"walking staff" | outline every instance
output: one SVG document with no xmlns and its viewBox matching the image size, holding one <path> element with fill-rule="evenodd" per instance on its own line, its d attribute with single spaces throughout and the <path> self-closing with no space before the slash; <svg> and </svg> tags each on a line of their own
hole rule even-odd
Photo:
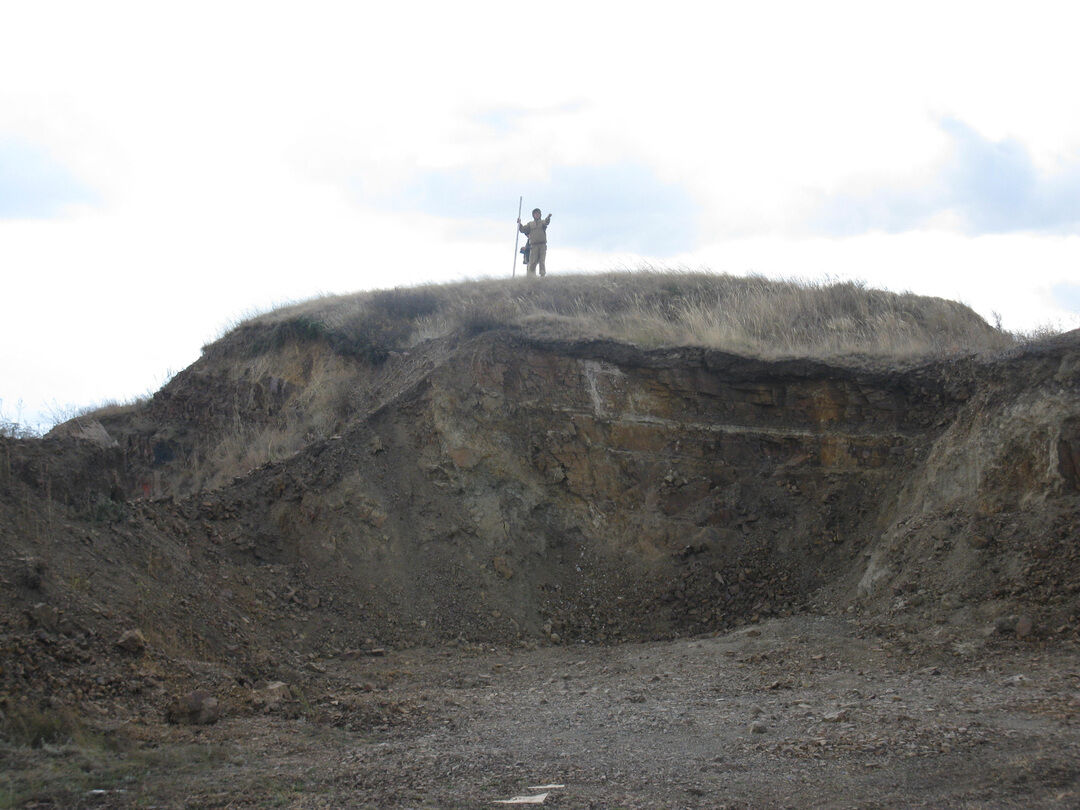
<svg viewBox="0 0 1080 810">
<path fill-rule="evenodd" d="M 520 229 L 516 229 L 514 255 L 514 261 L 512 271 L 512 277 L 516 277 L 516 267 L 518 252 L 518 244 L 520 236 Z M 518 222 L 520 225 L 520 219 L 522 211 L 523 196 L 519 198 L 519 203 Z"/>
</svg>

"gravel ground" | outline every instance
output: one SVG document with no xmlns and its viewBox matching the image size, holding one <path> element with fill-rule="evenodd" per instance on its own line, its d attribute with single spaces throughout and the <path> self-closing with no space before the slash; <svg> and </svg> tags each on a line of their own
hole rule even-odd
<svg viewBox="0 0 1080 810">
<path fill-rule="evenodd" d="M 547 792 L 547 807 L 1072 807 L 1080 805 L 1080 654 L 1071 643 L 1051 650 L 1009 640 L 970 657 L 872 635 L 847 619 L 804 616 L 767 622 L 719 637 L 659 643 L 507 650 L 471 647 L 404 650 L 358 661 L 331 660 L 303 696 L 263 713 L 229 715 L 213 726 L 191 727 L 135 720 L 123 750 L 90 752 L 70 746 L 5 752 L 8 803 L 27 806 L 292 807 L 498 807 L 497 801 Z M 66 769 L 82 774 L 78 785 L 63 777 Z"/>
</svg>

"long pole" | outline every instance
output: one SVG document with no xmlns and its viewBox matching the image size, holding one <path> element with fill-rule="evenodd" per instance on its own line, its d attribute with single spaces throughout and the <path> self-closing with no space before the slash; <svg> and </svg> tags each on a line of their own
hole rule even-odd
<svg viewBox="0 0 1080 810">
<path fill-rule="evenodd" d="M 515 231 L 516 235 L 515 237 L 514 260 L 512 268 L 512 277 L 516 277 L 516 270 L 518 251 L 518 246 L 520 234 L 520 229 L 515 225 Z M 519 210 L 517 219 L 520 221 L 522 211 L 523 195 L 519 199 Z"/>
</svg>

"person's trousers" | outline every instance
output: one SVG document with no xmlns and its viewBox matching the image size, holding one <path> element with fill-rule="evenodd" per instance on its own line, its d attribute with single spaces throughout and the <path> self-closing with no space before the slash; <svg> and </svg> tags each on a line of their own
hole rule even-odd
<svg viewBox="0 0 1080 810">
<path fill-rule="evenodd" d="M 539 267 L 539 275 L 542 277 L 546 275 L 545 258 L 546 260 L 546 244 L 533 244 L 529 246 L 529 259 L 527 271 L 527 276 L 534 276 Z"/>
</svg>

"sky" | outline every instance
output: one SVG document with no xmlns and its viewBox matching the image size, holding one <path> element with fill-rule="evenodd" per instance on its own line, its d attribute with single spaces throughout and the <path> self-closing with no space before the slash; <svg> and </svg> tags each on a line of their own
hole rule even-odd
<svg viewBox="0 0 1080 810">
<path fill-rule="evenodd" d="M 551 275 L 653 266 L 814 280 L 857 279 L 875 287 L 956 299 L 1013 331 L 1080 328 L 1080 47 L 1080 5 L 1073 2 L 681 2 L 648 3 L 513 2 L 67 2 L 0 0 L 0 417 L 43 428 L 77 408 L 144 395 L 198 358 L 201 347 L 252 313 L 322 294 L 512 275 L 518 201 L 550 214 L 548 270 Z"/>
</svg>

